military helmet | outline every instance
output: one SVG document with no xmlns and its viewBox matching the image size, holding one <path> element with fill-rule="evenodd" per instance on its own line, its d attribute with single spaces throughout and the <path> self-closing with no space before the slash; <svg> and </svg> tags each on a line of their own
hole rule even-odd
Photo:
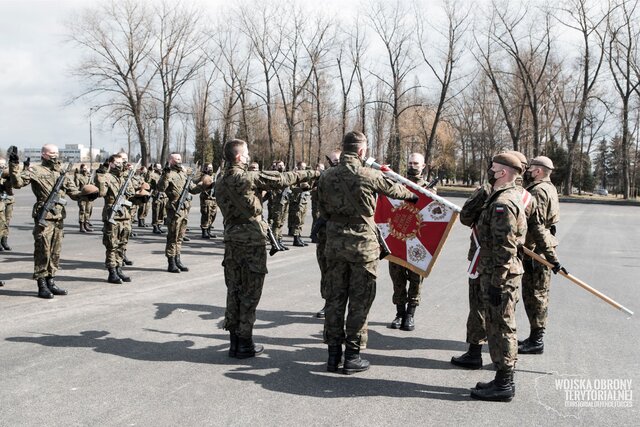
<svg viewBox="0 0 640 427">
<path fill-rule="evenodd" d="M 202 178 L 201 182 L 203 187 L 206 188 L 210 188 L 212 185 L 213 184 L 213 180 L 211 176 L 209 175 L 204 175 Z"/>
<path fill-rule="evenodd" d="M 100 190 L 94 185 L 90 184 L 86 184 L 81 187 L 81 196 L 85 196 L 97 193 Z"/>
</svg>

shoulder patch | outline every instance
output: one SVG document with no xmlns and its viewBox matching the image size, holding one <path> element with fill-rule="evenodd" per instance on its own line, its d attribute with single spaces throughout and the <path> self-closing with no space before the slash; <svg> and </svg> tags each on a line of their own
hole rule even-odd
<svg viewBox="0 0 640 427">
<path fill-rule="evenodd" d="M 495 207 L 495 213 L 501 214 L 505 212 L 505 207 L 500 205 L 496 206 Z"/>
</svg>

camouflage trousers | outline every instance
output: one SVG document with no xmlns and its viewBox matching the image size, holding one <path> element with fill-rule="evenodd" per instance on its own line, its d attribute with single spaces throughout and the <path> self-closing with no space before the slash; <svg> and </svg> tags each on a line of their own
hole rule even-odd
<svg viewBox="0 0 640 427">
<path fill-rule="evenodd" d="M 152 201 L 152 225 L 160 225 L 164 224 L 164 220 L 166 215 L 167 198 L 159 198 Z"/>
<path fill-rule="evenodd" d="M 188 212 L 185 208 L 181 210 L 180 214 L 176 214 L 176 213 L 172 206 L 169 206 L 167 210 L 167 218 L 168 222 L 167 227 L 167 238 L 165 250 L 165 254 L 168 258 L 180 255 L 182 245 L 182 241 L 186 232 L 188 218 Z"/>
<path fill-rule="evenodd" d="M 291 233 L 295 236 L 301 236 L 302 228 L 304 224 L 304 220 L 307 210 L 307 203 L 293 206 L 291 207 L 294 209 L 290 209 L 289 218 L 288 228 Z"/>
<path fill-rule="evenodd" d="M 551 269 L 539 263 L 527 258 L 523 263 L 525 271 L 522 280 L 522 296 L 525 309 L 530 325 L 530 329 L 546 328 L 549 299 L 549 294 L 551 278 Z"/>
<path fill-rule="evenodd" d="M 11 219 L 12 219 L 14 203 L 12 199 L 11 201 L 0 202 L 0 237 L 8 237 L 9 231 L 9 227 Z"/>
<path fill-rule="evenodd" d="M 227 294 L 224 329 L 234 333 L 243 338 L 250 338 L 256 318 L 256 309 L 261 297 L 265 276 L 267 272 L 266 261 L 266 246 L 251 246 L 241 245 L 231 242 L 225 242 L 225 250 L 223 264 Z"/>
<path fill-rule="evenodd" d="M 43 226 L 36 222 L 33 230 L 34 242 L 34 271 L 33 278 L 36 279 L 48 277 L 54 277 L 59 268 L 62 240 L 64 235 L 63 228 L 63 222 L 60 220 L 46 220 L 47 225 Z"/>
<path fill-rule="evenodd" d="M 137 215 L 137 219 L 139 220 L 143 220 L 148 216 L 149 208 L 151 203 L 152 202 L 148 201 L 145 203 L 140 204 L 138 210 Z"/>
<path fill-rule="evenodd" d="M 92 201 L 78 201 L 77 204 L 78 204 L 79 216 L 79 223 L 82 223 L 89 222 L 92 215 L 93 203 Z"/>
<path fill-rule="evenodd" d="M 421 290 L 423 281 L 423 277 L 416 273 L 400 265 L 390 262 L 389 265 L 389 272 L 392 280 L 394 292 L 393 293 L 392 301 L 394 305 L 405 305 L 403 304 L 419 305 L 420 303 Z M 408 283 L 408 290 L 407 287 L 407 281 Z"/>
<path fill-rule="evenodd" d="M 272 206 L 273 205 L 269 205 L 269 215 L 268 213 L 269 224 L 276 239 L 279 240 L 282 238 L 282 229 L 285 220 L 288 216 L 288 208 L 289 206 L 287 202 L 284 206 L 280 204 L 275 204 L 271 210 Z"/>
<path fill-rule="evenodd" d="M 325 255 L 325 249 L 327 237 L 326 236 L 326 227 L 322 227 L 317 233 L 318 239 L 316 250 L 316 256 L 318 264 L 320 271 L 320 290 L 321 296 L 325 301 L 328 297 L 327 282 L 326 278 L 328 266 L 327 259 Z"/>
<path fill-rule="evenodd" d="M 368 315 L 376 293 L 376 280 L 377 260 L 365 263 L 350 262 L 333 258 L 328 260 L 330 267 L 326 272 L 326 283 L 328 294 L 326 303 L 324 336 L 325 342 L 329 345 L 340 345 L 344 342 L 347 349 L 358 350 L 363 346 L 363 332 L 366 336 Z M 345 324 L 345 314 L 348 303 L 348 310 Z"/>
<path fill-rule="evenodd" d="M 105 247 L 106 252 L 105 261 L 105 267 L 108 268 L 123 266 L 123 259 L 125 255 L 127 245 L 131 231 L 130 219 L 124 219 L 122 220 L 116 220 L 114 225 L 108 221 L 103 221 L 103 244 Z"/>
<path fill-rule="evenodd" d="M 469 304 L 469 313 L 466 326 L 466 342 L 470 344 L 476 344 L 481 345 L 487 342 L 487 334 L 485 322 L 484 293 L 486 292 L 482 289 L 480 278 L 469 278 L 469 290 L 468 294 Z"/>
<path fill-rule="evenodd" d="M 509 275 L 502 288 L 502 303 L 497 306 L 492 305 L 489 300 L 488 293 L 489 286 L 491 286 L 491 275 L 485 274 L 481 274 L 480 278 L 481 282 L 481 286 L 485 291 L 485 317 L 489 349 L 492 361 L 497 365 L 497 371 L 512 372 L 515 368 L 517 360 L 518 345 L 516 331 L 516 323 L 515 310 L 518 299 L 518 293 L 522 278 L 522 275 Z"/>
<path fill-rule="evenodd" d="M 205 200 L 200 203 L 201 222 L 200 229 L 207 229 L 212 226 L 214 222 L 217 215 L 217 204 L 215 200 Z"/>
</svg>

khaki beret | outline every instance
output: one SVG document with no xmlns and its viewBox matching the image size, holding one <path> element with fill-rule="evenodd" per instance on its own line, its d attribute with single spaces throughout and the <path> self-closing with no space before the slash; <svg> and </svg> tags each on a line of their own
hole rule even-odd
<svg viewBox="0 0 640 427">
<path fill-rule="evenodd" d="M 208 189 L 209 188 L 210 188 L 213 182 L 213 180 L 211 176 L 209 175 L 204 175 L 202 178 L 201 182 L 203 187 Z"/>
<path fill-rule="evenodd" d="M 528 163 L 526 156 L 522 153 L 518 151 L 512 150 L 508 150 L 510 151 L 506 151 L 505 153 L 514 155 L 515 156 L 518 158 L 523 166 L 523 167 L 529 164 Z"/>
<path fill-rule="evenodd" d="M 522 164 L 519 158 L 512 154 L 506 153 L 502 153 L 493 157 L 492 162 L 495 163 L 510 167 L 516 170 L 520 173 L 522 173 Z"/>
<path fill-rule="evenodd" d="M 98 192 L 98 188 L 94 185 L 90 184 L 86 184 L 81 187 L 81 196 L 84 196 L 94 194 Z"/>
<path fill-rule="evenodd" d="M 545 156 L 540 156 L 536 157 L 531 161 L 530 166 L 541 166 L 546 168 L 550 170 L 554 170 L 554 166 L 552 160 L 549 158 Z"/>
</svg>

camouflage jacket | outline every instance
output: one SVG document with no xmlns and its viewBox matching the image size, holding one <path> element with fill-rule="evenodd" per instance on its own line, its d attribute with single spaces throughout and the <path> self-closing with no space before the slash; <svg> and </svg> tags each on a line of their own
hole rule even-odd
<svg viewBox="0 0 640 427">
<path fill-rule="evenodd" d="M 102 220 L 107 221 L 111 212 L 111 207 L 115 202 L 120 189 L 126 180 L 128 172 L 116 173 L 110 171 L 99 176 L 97 182 L 98 183 L 99 197 L 104 197 L 104 206 L 102 212 Z M 114 218 L 116 220 L 127 220 L 131 219 L 131 213 L 130 208 L 125 206 L 121 213 L 117 212 Z M 133 197 L 135 190 L 131 180 L 124 193 L 126 199 L 128 200 Z"/>
<path fill-rule="evenodd" d="M 328 169 L 321 175 L 318 185 L 318 195 L 320 216 L 328 221 L 326 226 L 327 242 L 325 249 L 325 255 L 329 258 L 337 258 L 355 262 L 370 262 L 378 259 L 379 253 L 379 246 L 375 230 L 362 220 L 362 216 L 373 217 L 376 203 L 376 194 L 381 193 L 393 199 L 407 199 L 415 195 L 403 185 L 396 183 L 384 176 L 382 172 L 364 166 L 362 160 L 354 153 L 342 153 L 339 165 Z"/>
<path fill-rule="evenodd" d="M 166 194 L 158 189 L 158 184 L 162 175 L 154 171 L 150 171 L 148 177 L 148 182 L 150 186 L 150 191 L 152 198 L 157 199 L 162 199 L 166 198 Z"/>
<path fill-rule="evenodd" d="M 477 222 L 482 211 L 482 207 L 493 190 L 490 184 L 484 184 L 476 189 L 464 204 L 459 215 L 460 221 L 463 225 L 470 227 L 474 226 Z M 467 259 L 471 261 L 477 249 L 478 248 L 472 235 L 470 238 L 470 246 Z"/>
<path fill-rule="evenodd" d="M 251 246 L 266 246 L 267 232 L 267 224 L 262 217 L 262 191 L 281 189 L 300 182 L 311 180 L 318 176 L 318 172 L 314 171 L 281 172 L 275 171 L 248 171 L 246 165 L 236 163 L 227 165 L 224 173 L 219 176 L 215 185 L 217 202 L 224 219 L 224 241 L 238 243 Z"/>
<path fill-rule="evenodd" d="M 8 173 L 10 171 L 6 170 L 7 176 L 0 176 L 0 202 L 4 203 L 5 205 L 9 205 L 14 203 L 14 195 L 13 188 L 11 185 L 11 180 Z"/>
<path fill-rule="evenodd" d="M 531 193 L 536 204 L 529 221 L 529 229 L 526 238 L 526 247 L 544 256 L 551 263 L 557 262 L 556 247 L 558 243 L 555 234 L 555 225 L 559 220 L 559 202 L 557 190 L 549 179 L 530 184 L 526 189 Z"/>
<path fill-rule="evenodd" d="M 188 175 L 184 168 L 177 169 L 179 168 L 172 167 L 168 173 L 164 173 L 158 182 L 157 187 L 159 191 L 165 192 L 169 200 L 171 208 L 175 210 L 177 202 L 180 197 L 182 191 L 186 184 L 188 177 Z M 191 194 L 196 194 L 202 191 L 202 186 L 193 182 L 191 182 L 188 192 Z M 191 205 L 191 196 L 188 196 L 182 208 L 183 211 L 189 209 Z"/>
<path fill-rule="evenodd" d="M 200 194 L 200 202 L 203 203 L 209 201 L 214 201 L 214 203 L 216 199 L 215 194 L 215 183 L 211 186 L 213 187 L 207 188 L 208 189 L 203 188 L 201 193 Z M 202 173 L 197 179 L 195 182 L 200 183 L 205 175 L 209 175 L 213 178 L 214 177 L 210 174 L 206 173 Z"/>
<path fill-rule="evenodd" d="M 91 175 L 89 174 L 84 174 L 80 172 L 78 172 L 78 173 L 74 175 L 74 181 L 77 187 L 80 188 L 85 185 L 91 183 Z"/>
<path fill-rule="evenodd" d="M 519 249 L 524 243 L 527 230 L 527 223 L 522 202 L 522 195 L 517 186 L 513 183 L 496 188 L 487 199 L 484 204 L 476 225 L 481 249 L 478 270 L 480 274 L 491 275 L 491 286 L 502 287 L 509 274 L 518 275 L 523 273 L 522 262 L 518 253 Z"/>
<path fill-rule="evenodd" d="M 49 166 L 41 165 L 32 166 L 28 169 L 24 169 L 20 171 L 20 165 L 11 163 L 10 165 L 11 187 L 18 189 L 30 184 L 36 199 L 32 212 L 32 217 L 36 218 L 42 207 L 46 201 L 61 173 Z M 80 200 L 80 191 L 74 182 L 72 178 L 67 175 L 64 179 L 59 195 L 62 200 L 66 194 L 73 200 Z M 66 216 L 66 211 L 63 204 L 57 204 L 52 212 L 46 212 L 45 220 L 63 220 Z"/>
</svg>

